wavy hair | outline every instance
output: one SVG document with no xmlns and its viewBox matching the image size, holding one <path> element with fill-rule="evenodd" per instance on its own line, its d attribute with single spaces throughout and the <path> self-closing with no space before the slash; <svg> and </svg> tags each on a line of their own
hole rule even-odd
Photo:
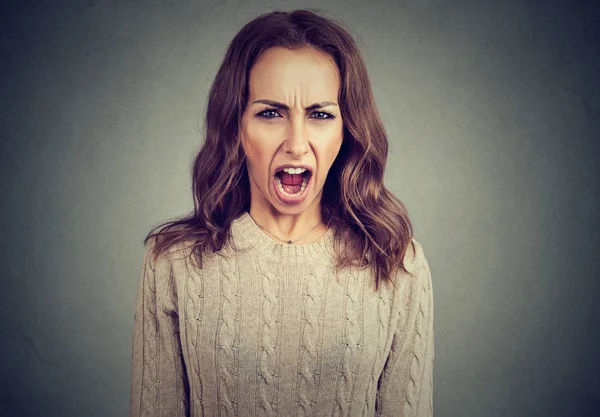
<svg viewBox="0 0 600 417">
<path fill-rule="evenodd" d="M 312 47 L 331 56 L 337 65 L 341 79 L 339 105 L 344 124 L 342 145 L 325 181 L 320 207 L 322 220 L 333 228 L 337 271 L 350 266 L 371 267 L 377 290 L 382 281 L 394 283 L 394 275 L 400 269 L 410 274 L 404 264 L 404 257 L 412 237 L 412 227 L 405 205 L 382 185 L 388 152 L 387 136 L 375 104 L 366 66 L 357 46 L 345 24 L 308 9 L 285 12 L 278 10 L 260 15 L 243 26 L 230 43 L 210 90 L 205 115 L 204 142 L 195 159 L 192 172 L 193 212 L 177 220 L 169 220 L 152 228 L 144 240 L 156 237 L 154 259 L 169 246 L 178 242 L 191 240 L 196 261 L 202 268 L 202 255 L 219 252 L 228 241 L 231 222 L 250 208 L 250 187 L 244 151 L 238 135 L 248 98 L 248 83 L 250 70 L 261 54 L 271 47 L 297 48 Z"/>
</svg>

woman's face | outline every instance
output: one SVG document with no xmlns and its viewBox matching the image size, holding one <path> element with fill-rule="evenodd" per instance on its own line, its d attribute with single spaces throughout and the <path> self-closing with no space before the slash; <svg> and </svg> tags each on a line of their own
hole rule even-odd
<svg viewBox="0 0 600 417">
<path fill-rule="evenodd" d="M 274 209 L 283 214 L 299 214 L 309 207 L 318 208 L 327 174 L 341 147 L 343 136 L 343 124 L 338 101 L 340 78 L 336 64 L 329 56 L 310 48 L 292 50 L 276 47 L 267 50 L 251 70 L 249 77 L 249 94 L 248 105 L 243 115 L 241 138 L 246 157 L 251 190 L 251 205 L 256 208 Z M 302 175 L 291 175 L 279 172 L 282 165 L 308 167 L 312 174 L 306 178 Z M 308 185 L 293 196 L 302 180 Z M 292 195 L 286 195 L 278 191 L 279 184 Z M 292 183 L 298 184 L 294 187 L 287 185 Z"/>
</svg>

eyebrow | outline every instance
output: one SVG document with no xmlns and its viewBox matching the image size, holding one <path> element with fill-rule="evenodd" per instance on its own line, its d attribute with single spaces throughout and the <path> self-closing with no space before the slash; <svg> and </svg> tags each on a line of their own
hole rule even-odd
<svg viewBox="0 0 600 417">
<path fill-rule="evenodd" d="M 270 105 L 279 109 L 285 110 L 289 110 L 288 106 L 282 103 L 276 101 L 265 99 L 260 99 L 253 102 L 252 104 L 261 103 Z M 327 101 L 325 102 L 315 103 L 305 108 L 306 111 L 308 111 L 329 106 L 333 105 L 337 107 L 337 103 Z"/>
</svg>

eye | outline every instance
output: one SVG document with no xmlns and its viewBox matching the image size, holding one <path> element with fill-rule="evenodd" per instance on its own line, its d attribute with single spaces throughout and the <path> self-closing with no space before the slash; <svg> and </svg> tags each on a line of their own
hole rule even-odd
<svg viewBox="0 0 600 417">
<path fill-rule="evenodd" d="M 321 115 L 326 117 L 315 117 L 316 119 L 321 120 L 335 119 L 335 116 L 334 116 L 330 113 L 322 111 L 317 111 L 319 112 L 314 112 L 313 115 Z"/>
<path fill-rule="evenodd" d="M 266 119 L 272 119 L 277 118 L 272 114 L 276 115 L 280 113 L 275 109 L 269 108 L 270 109 L 265 109 L 255 115 L 258 117 Z M 319 117 L 313 117 L 314 119 L 319 120 L 330 120 L 335 119 L 334 115 L 328 112 L 322 111 L 317 111 L 312 113 L 312 116 L 317 115 Z"/>
<path fill-rule="evenodd" d="M 265 119 L 270 119 L 275 118 L 270 116 L 265 115 L 271 113 L 279 113 L 274 109 L 265 109 L 257 114 L 258 117 L 267 118 Z"/>
</svg>

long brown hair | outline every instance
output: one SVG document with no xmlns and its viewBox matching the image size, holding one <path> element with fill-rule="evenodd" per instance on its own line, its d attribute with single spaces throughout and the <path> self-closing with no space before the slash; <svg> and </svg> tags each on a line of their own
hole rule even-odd
<svg viewBox="0 0 600 417">
<path fill-rule="evenodd" d="M 194 212 L 178 220 L 167 221 L 154 227 L 144 239 L 145 244 L 151 237 L 161 235 L 154 247 L 154 259 L 168 247 L 177 242 L 191 240 L 198 265 L 202 268 L 202 254 L 220 251 L 229 241 L 229 231 L 231 222 L 250 208 L 250 187 L 244 152 L 240 142 L 238 132 L 248 99 L 248 81 L 251 68 L 263 52 L 272 47 L 295 49 L 308 46 L 329 54 L 337 64 L 341 79 L 339 105 L 344 123 L 343 142 L 339 153 L 331 167 L 323 190 L 320 210 L 323 222 L 328 223 L 334 229 L 334 245 L 337 256 L 336 271 L 351 266 L 371 267 L 377 289 L 382 281 L 393 283 L 398 268 L 408 273 L 403 260 L 412 236 L 412 227 L 404 204 L 382 185 L 388 152 L 387 135 L 376 108 L 366 67 L 358 48 L 345 24 L 323 16 L 314 11 L 305 9 L 286 12 L 278 10 L 260 15 L 245 25 L 231 41 L 209 92 L 204 128 L 204 142 L 194 162 L 192 184 L 194 200 Z"/>
</svg>

